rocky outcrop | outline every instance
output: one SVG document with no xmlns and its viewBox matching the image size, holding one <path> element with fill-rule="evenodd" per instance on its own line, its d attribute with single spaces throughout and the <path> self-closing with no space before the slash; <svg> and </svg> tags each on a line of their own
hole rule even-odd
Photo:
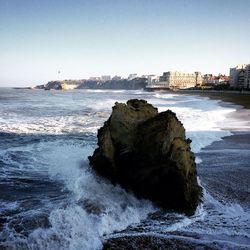
<svg viewBox="0 0 250 250">
<path fill-rule="evenodd" d="M 34 87 L 35 89 L 56 90 L 61 90 L 82 89 L 113 89 L 128 90 L 143 89 L 146 87 L 147 83 L 147 79 L 145 78 L 136 78 L 132 80 L 125 79 L 117 80 L 100 81 L 92 80 L 87 80 L 83 79 L 79 80 L 75 80 L 49 81 L 47 84 L 43 85 L 39 85 Z"/>
<path fill-rule="evenodd" d="M 125 250 L 130 249 L 128 250 L 147 249 L 171 249 L 194 250 L 192 249 L 214 250 L 221 249 L 221 245 L 216 242 L 211 243 L 207 241 L 193 241 L 187 238 L 191 238 L 191 235 L 185 236 L 187 235 L 177 237 L 171 236 L 173 237 L 163 237 L 159 235 L 146 235 L 140 234 L 142 235 L 137 235 L 123 236 L 107 239 L 103 246 L 103 250 Z M 192 235 L 194 237 L 198 237 L 193 235 Z"/>
<path fill-rule="evenodd" d="M 185 129 L 174 113 L 170 110 L 160 113 L 150 104 L 143 100 L 136 100 L 129 100 L 126 104 L 120 103 L 116 103 L 110 117 L 98 131 L 98 147 L 94 152 L 93 156 L 89 157 L 90 165 L 101 175 L 109 179 L 114 183 L 118 183 L 125 188 L 132 191 L 139 197 L 147 198 L 153 201 L 158 205 L 164 208 L 191 214 L 195 211 L 201 196 L 201 189 L 197 182 L 195 158 L 190 149 L 191 140 L 185 138 Z"/>
</svg>

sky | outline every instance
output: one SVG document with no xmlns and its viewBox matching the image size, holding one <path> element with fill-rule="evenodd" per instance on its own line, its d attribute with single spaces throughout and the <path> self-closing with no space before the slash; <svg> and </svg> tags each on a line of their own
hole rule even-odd
<svg viewBox="0 0 250 250">
<path fill-rule="evenodd" d="M 229 68 L 234 67 L 238 64 L 250 63 L 250 0 L 125 0 L 0 0 L 0 87 L 7 86 L 33 86 L 39 84 L 44 84 L 51 80 L 58 80 L 58 71 L 60 71 L 60 79 L 83 79 L 91 76 L 112 75 L 119 75 L 126 77 L 131 73 L 160 75 L 164 72 L 174 70 L 185 72 L 199 71 L 204 74 L 209 73 L 216 74 L 220 73 L 229 74 Z"/>
</svg>

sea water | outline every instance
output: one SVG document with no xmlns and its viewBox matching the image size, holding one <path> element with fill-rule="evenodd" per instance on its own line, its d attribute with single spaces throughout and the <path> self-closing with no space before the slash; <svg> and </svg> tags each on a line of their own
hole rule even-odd
<svg viewBox="0 0 250 250">
<path fill-rule="evenodd" d="M 133 235 L 150 234 L 173 238 L 182 237 L 193 242 L 216 242 L 216 246 L 227 249 L 235 247 L 245 249 L 249 248 L 250 231 L 249 227 L 250 212 L 237 203 L 224 203 L 213 198 L 204 187 L 204 195 L 202 204 L 198 207 L 194 216 L 190 217 L 181 214 L 169 213 L 163 211 L 147 200 L 137 199 L 133 194 L 125 192 L 119 185 L 114 186 L 108 181 L 96 175 L 88 165 L 88 156 L 92 154 L 97 145 L 97 131 L 109 117 L 115 102 L 125 102 L 129 99 L 144 99 L 158 108 L 159 112 L 170 109 L 176 113 L 186 129 L 187 137 L 192 138 L 192 151 L 197 154 L 205 147 L 225 136 L 230 135 L 230 131 L 223 129 L 228 116 L 236 110 L 233 106 L 221 106 L 219 101 L 202 97 L 156 92 L 113 90 L 80 90 L 64 91 L 22 90 L 7 89 L 1 88 L 0 93 L 0 247 L 10 249 L 101 249 L 104 241 L 110 237 L 119 237 L 125 235 Z M 196 160 L 198 167 L 202 160 L 198 156 Z"/>
</svg>

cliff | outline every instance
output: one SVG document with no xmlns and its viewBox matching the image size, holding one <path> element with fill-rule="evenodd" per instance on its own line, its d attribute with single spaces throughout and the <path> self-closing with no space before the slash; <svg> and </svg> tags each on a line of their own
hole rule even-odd
<svg viewBox="0 0 250 250">
<path fill-rule="evenodd" d="M 55 81 L 51 81 L 44 85 L 40 85 L 35 87 L 36 89 L 40 89 L 51 90 L 51 89 L 58 90 L 81 89 L 120 89 L 129 90 L 142 89 L 146 87 L 147 81 L 145 78 L 135 78 L 137 79 L 129 80 L 125 79 L 121 80 L 100 81 L 84 80 L 73 80 Z"/>
</svg>

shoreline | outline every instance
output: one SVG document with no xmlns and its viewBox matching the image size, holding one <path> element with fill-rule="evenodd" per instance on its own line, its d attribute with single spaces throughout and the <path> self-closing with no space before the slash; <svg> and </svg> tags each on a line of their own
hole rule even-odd
<svg viewBox="0 0 250 250">
<path fill-rule="evenodd" d="M 250 204 L 247 198 L 250 194 L 247 187 L 249 187 L 247 176 L 249 176 L 250 171 L 249 166 L 250 144 L 250 126 L 248 132 L 246 132 L 247 136 L 245 136 L 243 129 L 238 136 L 231 135 L 223 138 L 219 141 L 215 142 L 204 148 L 204 161 L 202 156 L 203 163 L 197 163 L 198 169 L 200 164 L 204 164 L 202 169 L 200 171 L 205 184 L 208 184 L 205 187 L 212 195 L 217 200 L 221 201 L 225 200 L 231 202 L 238 201 L 239 204 L 244 204 L 243 209 L 248 208 Z M 196 249 L 221 249 L 226 248 L 227 245 L 229 249 L 234 248 L 233 240 L 237 246 L 247 245 L 245 242 L 250 239 L 250 235 L 247 239 L 242 236 L 237 238 L 237 234 L 233 234 L 232 228 L 234 226 L 236 231 L 242 224 L 238 223 L 236 217 L 229 214 L 229 218 L 224 216 L 224 220 L 218 221 L 218 224 L 221 223 L 220 227 L 227 229 L 229 226 L 229 232 L 232 233 L 232 238 L 227 237 L 223 238 L 223 235 L 218 235 L 215 233 L 210 235 L 206 233 L 206 226 L 205 222 L 201 227 L 204 231 L 204 233 L 192 233 L 192 230 L 187 230 L 186 232 L 182 232 L 181 229 L 185 224 L 180 223 L 178 227 L 172 227 L 174 231 L 167 232 L 162 237 L 161 234 L 153 235 L 153 233 L 150 235 L 143 235 L 145 225 L 145 234 L 149 228 L 147 222 L 148 221 L 142 222 L 134 231 L 132 223 L 128 228 L 128 233 L 131 227 L 132 229 L 130 236 L 126 237 L 122 236 L 124 231 L 121 231 L 120 238 L 112 238 L 112 236 L 115 236 L 119 229 L 113 231 L 113 233 L 104 235 L 101 239 L 104 244 L 103 249 L 120 249 L 157 248 L 167 249 L 171 248 L 176 249 L 189 249 L 187 250 Z M 23 117 L 27 117 L 27 110 L 28 110 L 34 111 L 34 116 L 29 116 L 34 118 L 34 123 L 29 122 L 27 126 L 33 130 L 31 131 L 35 131 L 30 125 L 37 125 L 37 116 L 36 107 L 43 107 L 45 117 L 51 117 L 53 122 L 55 116 L 67 114 L 65 115 L 71 114 L 72 110 L 70 105 L 74 105 L 75 108 L 79 107 L 75 113 L 77 118 L 86 111 L 82 109 L 82 105 L 83 100 L 87 102 L 83 104 L 88 108 L 93 106 L 92 103 L 96 104 L 95 103 L 108 106 L 110 103 L 108 100 L 106 104 L 106 102 L 102 101 L 113 97 L 117 100 L 119 94 L 116 93 L 109 96 L 109 93 L 103 93 L 96 95 L 96 93 L 92 96 L 97 100 L 104 96 L 103 100 L 100 100 L 101 102 L 92 101 L 88 103 L 86 99 L 78 98 L 73 98 L 71 93 L 65 95 L 66 91 L 63 95 L 61 94 L 57 95 L 51 94 L 48 95 L 41 92 L 34 96 L 36 103 L 29 103 L 32 105 L 28 105 L 26 110 L 24 109 L 23 113 Z M 66 137 L 56 136 L 57 137 L 52 136 L 51 139 L 55 140 L 59 139 L 58 142 L 51 144 L 50 139 L 44 141 L 44 136 L 42 134 L 42 143 L 45 141 L 46 145 L 41 145 L 39 137 L 35 138 L 39 140 L 34 141 L 38 146 L 34 148 L 34 152 L 29 153 L 29 142 L 33 143 L 33 139 L 29 140 L 20 141 L 21 145 L 25 145 L 24 153 L 28 152 L 27 157 L 34 155 L 37 155 L 38 149 L 41 154 L 41 157 L 35 158 L 39 164 L 44 164 L 44 166 L 49 167 L 53 164 L 54 166 L 54 156 L 61 153 L 67 151 L 69 155 L 75 157 L 75 149 L 77 150 L 76 153 L 78 156 L 78 137 L 73 137 L 69 136 L 69 141 L 66 140 L 67 136 Z M 216 110 L 220 106 L 228 107 L 232 110 L 224 120 L 221 127 L 230 131 L 234 130 L 234 128 L 230 128 L 230 126 L 235 127 L 239 124 L 242 124 L 242 119 L 244 122 L 246 112 L 250 112 L 250 110 L 242 107 L 238 104 L 231 102 L 217 101 L 210 101 L 210 99 L 206 97 L 202 97 L 198 95 L 188 96 L 186 94 L 178 97 L 178 100 L 185 99 L 193 99 L 192 104 L 199 109 L 199 105 L 205 105 L 207 102 L 207 107 L 211 107 L 210 106 L 209 102 L 216 104 L 211 106 Z M 67 181 L 69 181 L 67 174 L 69 172 L 64 170 L 68 168 L 68 163 L 63 164 L 62 165 L 60 161 L 53 169 L 53 178 L 50 179 L 55 183 L 54 174 L 54 170 L 56 170 L 55 174 L 56 173 L 62 170 L 65 177 L 62 177 Z M 155 214 L 157 215 L 150 217 L 158 223 L 160 223 L 155 225 L 161 227 L 161 222 L 168 221 L 169 219 L 169 225 L 171 225 L 172 216 L 166 216 L 161 217 L 161 214 Z M 62 104 L 65 100 L 65 98 L 72 100 L 71 102 L 64 104 L 71 109 L 69 114 L 68 109 L 64 108 L 59 105 L 59 109 L 56 109 L 57 105 L 51 110 L 47 108 L 48 104 L 54 105 L 56 103 Z M 80 143 L 82 148 L 82 142 L 84 142 L 84 145 L 91 145 L 92 148 L 93 137 L 82 137 L 81 131 L 79 135 L 82 138 Z M 50 123 L 50 120 L 43 119 L 43 115 L 41 122 L 39 122 L 39 126 L 43 126 L 44 123 L 44 129 L 48 126 L 49 128 L 56 125 L 60 123 Z M 234 114 L 241 114 L 241 120 L 237 123 L 232 124 Z M 52 97 L 59 101 L 55 102 L 53 98 L 52 104 L 44 102 L 45 98 Z M 211 224 L 208 224 L 208 230 L 212 229 L 212 226 L 216 227 L 217 222 L 212 218 Z M 97 116 L 93 116 L 92 121 L 96 122 L 96 119 L 103 118 L 103 114 L 98 113 Z M 52 195 L 53 194 L 58 195 L 57 189 L 54 190 L 54 185 L 52 190 L 48 189 L 45 194 L 50 191 Z M 75 179 L 74 175 L 70 180 L 75 181 L 85 181 L 85 179 L 79 179 L 77 175 Z M 173 225 L 177 224 L 183 221 L 177 217 L 177 221 L 174 217 Z M 51 164 L 47 164 L 47 158 L 50 162 L 50 155 L 47 154 L 48 150 L 52 151 L 51 156 Z M 26 91 L 22 91 L 21 95 L 25 100 L 27 99 L 25 95 Z M 133 235 L 133 232 L 142 232 L 142 235 Z M 110 201 L 107 206 L 107 209 L 110 209 L 109 205 L 112 205 L 113 200 Z M 91 93 L 84 93 L 88 98 L 91 97 Z M 93 182 L 93 179 L 88 179 L 85 185 L 88 185 L 89 181 Z M 240 210 L 241 212 L 241 207 L 236 205 L 236 211 Z M 229 206 L 228 209 L 233 209 L 232 213 L 234 213 L 234 206 Z M 93 123 L 87 123 L 86 127 L 91 127 Z M 19 225 L 25 227 L 30 225 L 20 223 Z M 88 152 L 89 148 L 85 149 L 84 147 L 84 154 Z M 39 197 L 35 193 L 35 201 L 37 201 Z M 140 212 L 140 207 L 136 206 L 136 211 Z M 234 220 L 231 218 L 235 218 L 235 224 L 232 225 L 231 221 Z M 21 157 L 20 159 L 20 164 L 25 163 Z M 66 123 L 69 120 L 63 120 L 68 128 L 68 123 Z M 107 205 L 106 200 L 104 204 L 101 200 L 99 205 L 103 204 Z M 9 245 L 5 246 L 12 246 L 12 242 L 8 241 Z M 79 125 L 82 129 L 82 124 L 79 119 Z M 68 112 L 60 113 L 61 109 Z M 62 198 L 68 204 L 69 200 Z M 30 220 L 25 220 L 25 216 L 23 219 L 24 223 Z M 100 228 L 103 229 L 103 224 L 100 224 Z M 6 146 L 3 142 L 3 148 L 5 149 Z M 11 94 L 10 104 L 13 98 Z M 20 112 L 24 108 L 20 106 Z M 76 133 L 75 127 L 74 127 L 73 133 Z M 53 129 L 52 130 L 52 134 L 56 134 Z M 63 147 L 62 149 L 57 147 L 58 145 Z M 216 216 L 216 218 L 220 219 L 220 215 Z M 48 246 L 50 243 L 50 237 L 48 240 Z M 15 105 L 13 110 L 17 111 Z M 75 125 L 75 123 L 71 123 L 71 118 L 69 123 Z M 125 93 L 122 98 L 125 96 L 127 97 L 127 94 Z M 29 196 L 32 203 L 32 196 Z M 28 96 L 32 96 L 31 91 Z M 91 114 L 94 114 L 95 110 L 92 111 Z M 218 112 L 218 117 L 222 114 Z M 49 137 L 50 135 L 51 129 L 48 133 Z M 6 158 L 11 154 L 6 154 Z M 144 93 L 140 94 L 143 98 Z M 40 182 L 38 182 L 39 187 L 41 186 Z M 64 129 L 62 128 L 58 126 L 58 129 Z M 52 152 L 55 147 L 55 153 Z M 79 203 L 76 203 L 77 208 L 78 207 Z M 121 220 L 125 218 L 127 217 L 121 217 Z M 69 228 L 71 222 L 69 219 Z M 79 192 L 78 186 L 76 191 Z M 238 247 L 238 249 L 244 249 L 243 247 L 241 248 Z M 77 90 L 73 92 L 77 94 Z M 69 144 L 69 148 L 65 145 Z M 226 208 L 222 205 L 222 209 Z M 212 109 L 207 110 L 212 112 Z M 24 154 L 24 159 L 25 159 L 26 154 Z M 113 212 L 112 207 L 110 212 Z M 113 215 L 116 215 L 116 210 Z M 196 224 L 196 221 L 191 222 Z M 82 188 L 81 192 L 85 190 Z M 212 203 L 213 206 L 217 204 Z M 16 209 L 17 213 L 20 211 Z M 93 214 L 94 217 L 98 215 Z M 35 214 L 34 219 L 37 218 Z M 61 139 L 66 143 L 64 144 Z M 74 206 L 75 202 L 71 205 Z M 195 102 L 198 98 L 198 100 L 195 104 Z M 89 116 L 86 116 L 88 120 Z M 208 126 L 208 130 L 209 128 L 212 126 Z M 17 137 L 14 134 L 13 137 Z M 20 145 L 14 145 L 15 147 Z M 26 146 L 28 147 L 26 152 Z M 70 209 L 70 215 L 72 214 Z M 105 110 L 104 108 L 100 110 Z M 196 116 L 191 116 L 192 118 Z M 13 147 L 11 145 L 10 149 Z M 22 152 L 20 156 L 22 157 Z M 72 169 L 74 170 L 76 166 Z M 80 167 L 78 165 L 77 169 Z M 224 117 L 224 114 L 221 116 Z M 33 185 L 33 182 L 30 184 Z M 19 101 L 19 103 L 23 103 Z M 204 117 L 204 121 L 206 120 Z M 45 154 L 45 158 L 43 157 Z M 221 211 L 217 209 L 217 211 Z M 134 212 L 132 215 L 134 216 Z M 20 215 L 20 219 L 22 218 Z M 198 219 L 201 217 L 197 217 Z M 186 221 L 184 218 L 184 222 Z M 14 224 L 10 224 L 10 226 Z M 205 227 L 203 226 L 205 223 Z M 247 230 L 244 232 L 248 232 Z M 47 104 L 44 106 L 42 105 Z M 16 153 L 20 154 L 19 152 Z M 207 215 L 203 216 L 206 217 Z"/>
<path fill-rule="evenodd" d="M 250 159 L 250 95 L 248 94 L 220 92 L 213 92 L 209 93 L 206 92 L 202 93 L 196 93 L 196 95 L 207 97 L 212 100 L 219 100 L 219 105 L 223 107 L 233 108 L 236 110 L 226 115 L 223 129 L 230 131 L 231 135 L 222 137 L 220 141 L 215 141 L 211 144 L 201 150 L 198 154 L 202 159 L 202 161 L 198 169 L 201 180 L 203 180 L 206 185 L 206 189 L 210 191 L 213 196 L 222 201 L 226 201 L 230 203 L 237 203 L 246 209 L 250 206 L 250 202 L 247 198 L 249 195 L 250 186 L 248 180 L 244 177 L 250 175 L 249 163 Z M 211 157 L 216 160 L 211 161 Z"/>
<path fill-rule="evenodd" d="M 223 91 L 211 92 L 205 91 L 203 92 L 199 91 L 180 90 L 175 92 L 181 95 L 184 94 L 184 95 L 195 96 L 207 97 L 212 100 L 218 100 L 220 106 L 225 107 L 233 108 L 236 110 L 235 111 L 227 115 L 227 119 L 228 123 L 226 122 L 223 129 L 228 130 L 232 133 L 242 131 L 250 133 L 250 94 L 246 94 L 239 92 L 227 92 Z"/>
<path fill-rule="evenodd" d="M 226 102 L 234 104 L 239 105 L 246 109 L 250 109 L 250 94 L 246 93 L 236 92 L 216 91 L 202 91 L 182 90 L 178 90 L 173 93 L 175 93 L 189 95 L 196 95 L 206 97 L 208 97 L 213 100 L 219 100 L 223 102 Z"/>
<path fill-rule="evenodd" d="M 249 161 L 250 159 L 250 130 L 246 131 L 233 131 L 231 135 L 223 137 L 221 141 L 215 141 L 211 144 L 201 150 L 197 155 L 202 159 L 201 163 L 197 164 L 197 168 L 198 174 L 207 191 L 214 197 L 221 202 L 227 202 L 233 204 L 238 204 L 246 210 L 250 207 L 250 200 L 246 198 L 250 196 L 250 184 L 246 176 L 250 175 Z"/>
<path fill-rule="evenodd" d="M 225 121 L 228 122 L 228 128 L 226 124 L 224 130 L 229 130 L 232 134 L 224 137 L 203 148 L 196 156 L 201 157 L 202 162 L 197 165 L 198 175 L 207 191 L 221 203 L 224 204 L 239 204 L 246 212 L 249 207 L 250 202 L 247 198 L 249 195 L 250 185 L 246 176 L 250 175 L 249 163 L 250 157 L 250 96 L 241 99 L 242 95 L 236 94 L 206 93 L 189 93 L 185 92 L 175 92 L 178 94 L 193 95 L 207 97 L 213 100 L 219 100 L 219 105 L 236 109 L 228 115 Z M 208 250 L 223 249 L 221 241 L 216 238 L 210 238 L 214 242 L 206 241 L 202 241 L 203 236 L 206 240 L 206 234 L 202 234 L 198 235 L 190 233 L 187 238 L 183 232 L 176 238 L 174 233 L 170 232 L 164 236 L 152 235 L 148 234 L 142 235 L 132 235 L 116 237 L 110 237 L 104 240 L 103 250 L 110 249 L 134 249 L 147 247 L 151 248 L 158 247 L 163 249 L 174 248 L 178 248 L 190 250 L 193 249 L 210 249 Z M 228 248 L 234 247 L 233 242 L 227 241 Z M 246 249 L 247 244 L 243 243 L 238 249 Z M 242 126 L 245 121 L 246 127 Z M 197 237 L 202 239 L 197 241 Z"/>
</svg>

